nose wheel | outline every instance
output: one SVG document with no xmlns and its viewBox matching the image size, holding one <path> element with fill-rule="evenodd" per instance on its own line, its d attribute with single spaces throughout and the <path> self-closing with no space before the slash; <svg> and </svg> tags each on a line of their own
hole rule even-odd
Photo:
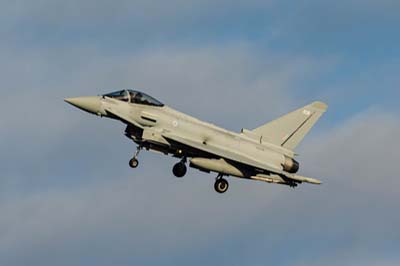
<svg viewBox="0 0 400 266">
<path fill-rule="evenodd" d="M 129 162 L 129 166 L 134 169 L 138 167 L 139 166 L 139 162 L 136 158 L 132 158 Z"/>
<path fill-rule="evenodd" d="M 129 166 L 134 169 L 138 167 L 139 165 L 138 156 L 142 148 L 142 147 L 139 146 L 137 149 L 137 150 L 134 156 L 129 162 Z"/>
<path fill-rule="evenodd" d="M 214 186 L 215 191 L 222 194 L 228 191 L 229 185 L 228 181 L 223 178 L 222 175 L 219 175 L 216 180 Z"/>
</svg>

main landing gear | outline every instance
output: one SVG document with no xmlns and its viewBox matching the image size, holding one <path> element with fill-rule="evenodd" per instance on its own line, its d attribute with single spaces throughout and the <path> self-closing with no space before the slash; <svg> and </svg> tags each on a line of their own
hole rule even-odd
<svg viewBox="0 0 400 266">
<path fill-rule="evenodd" d="M 228 181 L 223 178 L 223 175 L 218 175 L 218 176 L 216 180 L 214 186 L 214 190 L 215 188 L 216 192 L 223 194 L 224 193 L 228 190 L 229 186 L 229 185 Z"/>
<path fill-rule="evenodd" d="M 129 162 L 129 166 L 132 168 L 136 168 L 140 165 L 139 164 L 138 158 L 137 160 L 139 154 L 142 149 L 142 148 L 140 145 L 137 149 L 137 150 L 134 156 Z"/>
<path fill-rule="evenodd" d="M 219 174 L 216 179 L 214 186 L 215 191 L 222 194 L 228 191 L 229 185 L 228 180 L 224 179 L 222 174 Z M 174 165 L 173 169 L 173 173 L 176 177 L 181 178 L 185 176 L 187 172 L 187 168 L 186 164 L 187 160 L 188 159 L 184 158 L 181 161 Z M 129 162 L 129 166 L 132 168 L 137 168 L 139 165 L 138 156 L 143 147 L 139 146 L 135 154 L 131 160 Z"/>
<path fill-rule="evenodd" d="M 185 157 L 182 161 L 174 165 L 173 169 L 173 173 L 176 177 L 181 178 L 186 175 L 187 171 L 186 163 L 186 159 Z"/>
</svg>

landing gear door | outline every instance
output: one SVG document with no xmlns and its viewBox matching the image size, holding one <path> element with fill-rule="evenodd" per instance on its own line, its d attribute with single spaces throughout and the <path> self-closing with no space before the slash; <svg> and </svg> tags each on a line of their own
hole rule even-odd
<svg viewBox="0 0 400 266">
<path fill-rule="evenodd" d="M 156 144 L 160 144 L 168 146 L 170 146 L 169 142 L 165 139 L 159 131 L 152 128 L 146 128 L 143 130 L 143 134 L 142 137 L 143 141 L 152 143 Z"/>
</svg>

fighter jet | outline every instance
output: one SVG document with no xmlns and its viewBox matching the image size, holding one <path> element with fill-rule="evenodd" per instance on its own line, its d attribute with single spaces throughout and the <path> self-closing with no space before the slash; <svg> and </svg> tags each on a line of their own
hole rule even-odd
<svg viewBox="0 0 400 266">
<path fill-rule="evenodd" d="M 299 163 L 294 159 L 296 155 L 295 149 L 327 109 L 327 105 L 322 102 L 314 102 L 253 130 L 243 129 L 239 133 L 233 132 L 195 118 L 169 107 L 152 97 L 140 91 L 126 89 L 100 96 L 95 96 L 72 98 L 65 99 L 66 102 L 86 112 L 120 121 L 126 125 L 125 136 L 137 144 L 137 151 L 129 162 L 130 167 L 137 168 L 139 164 L 138 157 L 141 150 L 153 151 L 178 158 L 179 162 L 173 167 L 173 174 L 180 179 L 187 173 L 187 164 L 191 167 L 207 173 L 215 172 L 217 175 L 214 187 L 218 193 L 224 193 L 228 190 L 229 184 L 225 178 L 229 176 L 290 186 L 295 187 L 302 183 L 321 184 L 319 180 L 295 174 L 299 171 Z"/>
</svg>

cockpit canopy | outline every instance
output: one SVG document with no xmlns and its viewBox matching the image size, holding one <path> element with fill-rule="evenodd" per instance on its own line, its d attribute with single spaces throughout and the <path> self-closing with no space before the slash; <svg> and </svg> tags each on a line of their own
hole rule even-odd
<svg viewBox="0 0 400 266">
<path fill-rule="evenodd" d="M 137 91 L 133 90 L 121 90 L 116 92 L 115 92 L 103 95 L 103 96 L 112 98 L 120 100 L 126 102 L 137 104 L 147 105 L 159 107 L 163 107 L 165 105 L 160 102 L 152 97 L 142 92 Z"/>
</svg>

